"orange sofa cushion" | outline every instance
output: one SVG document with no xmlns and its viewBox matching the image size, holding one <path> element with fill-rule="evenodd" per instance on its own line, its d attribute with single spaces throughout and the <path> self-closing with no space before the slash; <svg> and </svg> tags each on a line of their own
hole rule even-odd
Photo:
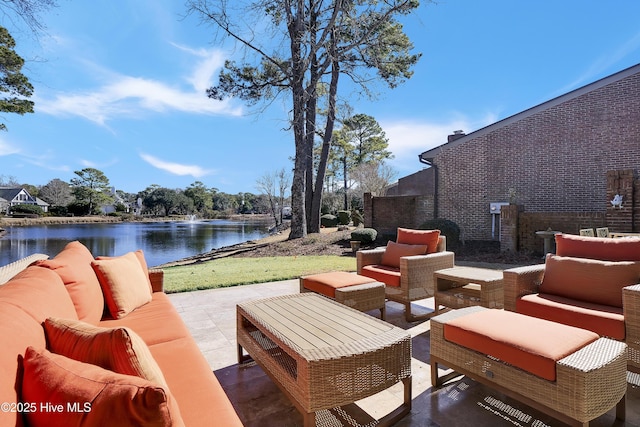
<svg viewBox="0 0 640 427">
<path fill-rule="evenodd" d="M 539 289 L 540 293 L 551 294 L 597 304 L 622 307 L 622 288 L 640 282 L 640 263 L 625 261 L 620 262 L 602 261 L 594 259 L 563 257 L 549 254 L 546 259 L 544 275 Z"/>
<path fill-rule="evenodd" d="M 20 308 L 8 303 L 3 302 L 0 297 L 0 335 L 2 339 L 2 345 L 0 349 L 0 402 L 15 403 L 20 402 L 22 377 L 22 359 L 28 346 L 32 345 L 44 348 L 46 343 L 41 323 Z M 23 427 L 22 413 L 0 410 L 0 426 Z"/>
<path fill-rule="evenodd" d="M 152 296 L 152 301 L 137 309 L 121 319 L 115 319 L 105 318 L 99 322 L 98 326 L 110 328 L 123 327 L 129 327 L 134 330 L 144 341 L 149 346 L 158 343 L 178 339 L 190 335 L 189 330 L 166 294 L 162 292 L 154 292 Z"/>
<path fill-rule="evenodd" d="M 53 270 L 61 277 L 72 300 L 79 320 L 95 324 L 101 319 L 104 308 L 104 298 L 97 278 L 91 266 L 93 257 L 89 250 L 80 242 L 76 241 L 67 244 L 63 250 L 52 259 L 38 261 L 37 265 Z"/>
<path fill-rule="evenodd" d="M 595 259 L 609 261 L 640 261 L 640 238 L 603 238 L 573 235 L 567 234 L 558 234 L 555 236 L 556 244 L 556 254 L 559 256 L 564 256 Z"/>
<path fill-rule="evenodd" d="M 36 266 L 29 266 L 0 287 L 0 300 L 14 305 L 22 309 L 41 324 L 48 317 L 54 316 L 74 319 L 78 318 L 73 302 L 61 278 L 53 271 Z"/>
<path fill-rule="evenodd" d="M 139 262 L 141 266 L 150 289 L 152 293 L 153 291 L 151 281 L 150 279 L 148 265 L 145 258 L 143 250 L 139 249 L 134 252 L 135 255 Z M 118 257 L 106 256 L 96 256 L 96 260 L 112 259 Z"/>
<path fill-rule="evenodd" d="M 625 328 L 623 308 L 594 304 L 547 294 L 533 294 L 524 296 L 516 301 L 516 311 L 522 314 L 589 330 L 594 332 L 601 336 L 605 336 L 618 340 L 625 340 Z"/>
<path fill-rule="evenodd" d="M 81 362 L 89 363 L 121 374 L 138 376 L 160 385 L 167 387 L 165 379 L 161 371 L 143 340 L 132 330 L 126 327 L 114 328 L 105 328 L 92 325 L 80 321 L 54 318 L 48 318 L 44 324 L 49 350 Z"/>
<path fill-rule="evenodd" d="M 364 276 L 368 277 L 380 282 L 384 283 L 389 286 L 397 287 L 401 287 L 401 274 L 399 268 L 381 265 L 368 265 L 363 267 L 362 268 L 360 274 Z"/>
<path fill-rule="evenodd" d="M 397 234 L 396 243 L 415 245 L 428 245 L 427 253 L 432 253 L 436 252 L 439 240 L 440 230 L 419 230 L 403 228 L 397 228 Z"/>
<path fill-rule="evenodd" d="M 428 245 L 424 245 L 402 244 L 391 241 L 389 241 L 387 245 L 381 260 L 381 264 L 387 266 L 399 268 L 400 266 L 400 258 L 403 257 L 417 255 L 423 255 L 427 253 Z"/>
<path fill-rule="evenodd" d="M 149 283 L 148 274 L 145 274 L 139 260 L 132 251 L 122 256 L 99 260 L 94 260 L 91 264 L 97 276 L 103 291 L 105 300 L 110 313 L 115 318 L 120 318 L 125 316 L 137 308 L 151 301 L 152 294 L 151 287 Z"/>
<path fill-rule="evenodd" d="M 182 417 L 186 426 L 207 426 L 242 427 L 242 423 L 218 379 L 192 337 L 185 337 L 180 339 L 150 346 L 151 353 L 162 369 L 171 391 L 179 406 Z M 246 387 L 252 387 L 253 383 L 249 380 Z M 180 366 L 189 366 L 189 369 L 184 369 Z M 275 425 L 279 424 L 276 419 Z"/>
<path fill-rule="evenodd" d="M 493 357 L 550 381 L 556 381 L 556 362 L 569 355 L 599 338 L 597 333 L 507 311 L 490 309 L 476 312 L 448 321 L 444 326 L 444 337 L 449 341 L 470 349 Z"/>
<path fill-rule="evenodd" d="M 371 278 L 347 272 L 331 272 L 305 276 L 302 278 L 304 288 L 335 299 L 335 291 L 340 288 L 367 283 L 375 282 L 375 280 Z"/>
<path fill-rule="evenodd" d="M 122 427 L 147 425 L 174 427 L 184 426 L 178 407 L 172 396 L 165 388 L 138 377 L 118 374 L 93 365 L 80 362 L 42 350 L 29 347 L 26 351 L 23 363 L 24 369 L 22 388 L 22 401 L 35 403 L 39 409 L 42 405 L 57 407 L 59 411 L 41 411 L 27 412 L 26 417 L 30 426 L 103 426 L 110 425 Z M 75 402 L 80 410 L 76 411 L 67 409 L 69 402 Z"/>
</svg>

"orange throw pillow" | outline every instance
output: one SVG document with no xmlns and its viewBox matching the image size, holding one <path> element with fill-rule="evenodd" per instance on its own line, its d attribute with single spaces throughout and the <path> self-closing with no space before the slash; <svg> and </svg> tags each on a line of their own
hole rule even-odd
<svg viewBox="0 0 640 427">
<path fill-rule="evenodd" d="M 400 258 L 403 257 L 415 255 L 423 255 L 427 253 L 428 247 L 427 245 L 419 245 L 401 244 L 391 241 L 389 241 L 382 257 L 381 264 L 387 266 L 399 268 L 400 266 Z"/>
<path fill-rule="evenodd" d="M 91 267 L 91 263 L 94 259 L 90 251 L 80 241 L 74 241 L 67 244 L 63 250 L 52 259 L 38 261 L 37 265 L 53 270 L 60 276 L 72 300 L 79 319 L 96 325 L 102 317 L 104 306 L 104 298 L 96 275 Z"/>
<path fill-rule="evenodd" d="M 592 303 L 618 307 L 622 307 L 622 288 L 640 282 L 640 263 L 629 261 L 618 262 L 604 261 L 582 258 L 565 257 L 549 254 L 546 259 L 544 276 L 539 288 L 539 292 Z"/>
<path fill-rule="evenodd" d="M 397 228 L 397 236 L 396 243 L 415 245 L 428 245 L 427 253 L 435 253 L 439 242 L 440 230 L 420 230 L 401 228 Z"/>
<path fill-rule="evenodd" d="M 138 376 L 160 385 L 167 387 L 166 381 L 160 369 L 144 341 L 132 330 L 126 327 L 112 328 L 107 328 L 95 326 L 79 321 L 54 318 L 47 318 L 44 324 L 47 338 L 48 349 L 53 352 L 81 362 L 89 363 L 121 374 Z"/>
<path fill-rule="evenodd" d="M 140 249 L 134 252 L 142 268 L 148 283 L 149 287 L 153 293 L 151 281 L 149 276 L 148 265 L 144 256 L 144 252 Z M 95 258 L 98 260 L 112 259 L 115 257 L 107 256 L 99 256 Z"/>
<path fill-rule="evenodd" d="M 152 426 L 184 427 L 177 404 L 167 389 L 138 377 L 118 374 L 93 365 L 80 362 L 42 350 L 28 347 L 23 360 L 22 401 L 35 404 L 35 410 L 26 412 L 27 425 L 36 427 L 45 426 L 110 426 L 127 427 Z"/>
<path fill-rule="evenodd" d="M 95 260 L 91 264 L 97 276 L 103 291 L 105 300 L 110 313 L 116 319 L 122 318 L 135 309 L 151 301 L 152 297 L 151 290 L 140 263 L 133 251 L 119 257 L 114 257 L 109 259 Z"/>
</svg>

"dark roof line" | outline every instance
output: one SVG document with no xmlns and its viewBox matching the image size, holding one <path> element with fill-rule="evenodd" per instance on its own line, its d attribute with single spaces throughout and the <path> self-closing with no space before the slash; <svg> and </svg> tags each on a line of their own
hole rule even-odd
<svg viewBox="0 0 640 427">
<path fill-rule="evenodd" d="M 451 148 L 463 143 L 470 139 L 479 137 L 507 125 L 575 98 L 640 72 L 640 63 L 608 76 L 569 92 L 513 115 L 459 138 L 435 147 L 420 154 L 419 158 L 428 161 L 432 160 L 437 151 L 447 148 Z"/>
</svg>

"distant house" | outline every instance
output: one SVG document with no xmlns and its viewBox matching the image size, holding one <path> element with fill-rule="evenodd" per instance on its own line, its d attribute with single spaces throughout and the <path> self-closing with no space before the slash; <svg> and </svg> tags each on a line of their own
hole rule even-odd
<svg viewBox="0 0 640 427">
<path fill-rule="evenodd" d="M 417 225 L 426 219 L 441 218 L 452 220 L 461 227 L 462 238 L 466 240 L 499 240 L 510 249 L 542 250 L 542 240 L 535 232 L 550 229 L 567 233 L 578 234 L 580 228 L 608 227 L 613 231 L 640 231 L 640 68 L 638 64 L 468 134 L 456 131 L 444 144 L 419 154 L 419 160 L 428 167 L 420 172 L 401 179 L 389 193 L 393 197 L 365 200 L 365 225 L 393 230 L 393 224 L 382 224 L 388 218 L 400 218 L 410 212 L 415 218 L 405 218 L 405 226 Z M 611 202 L 617 195 L 622 197 L 622 206 L 614 206 Z M 367 201 L 371 212 L 367 214 Z"/>
<path fill-rule="evenodd" d="M 0 187 L 0 212 L 4 212 L 6 214 L 10 214 L 11 207 L 23 204 L 40 206 L 44 212 L 48 212 L 49 205 L 48 203 L 36 197 L 31 196 L 26 189 L 19 187 Z"/>
</svg>

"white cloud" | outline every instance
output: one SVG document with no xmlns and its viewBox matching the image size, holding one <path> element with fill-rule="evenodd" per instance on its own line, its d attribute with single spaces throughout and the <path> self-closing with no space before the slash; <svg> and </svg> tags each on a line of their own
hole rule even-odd
<svg viewBox="0 0 640 427">
<path fill-rule="evenodd" d="M 0 156 L 5 156 L 18 153 L 21 151 L 15 146 L 14 146 L 1 138 L 0 139 Z"/>
<path fill-rule="evenodd" d="M 160 112 L 175 111 L 194 114 L 217 115 L 241 115 L 241 109 L 232 105 L 230 101 L 218 101 L 208 98 L 205 91 L 211 84 L 215 71 L 222 66 L 224 60 L 221 52 L 213 50 L 191 50 L 177 46 L 182 50 L 202 58 L 196 64 L 190 75 L 186 79 L 193 87 L 186 90 L 162 81 L 141 77 L 135 77 L 105 72 L 102 77 L 110 81 L 98 88 L 72 93 L 62 93 L 50 98 L 36 98 L 36 108 L 40 112 L 56 116 L 78 116 L 102 125 L 113 118 L 132 117 L 141 117 L 151 112 Z"/>
<path fill-rule="evenodd" d="M 177 163 L 169 162 L 159 159 L 149 154 L 141 153 L 140 156 L 144 161 L 157 168 L 178 176 L 190 175 L 197 178 L 213 173 L 215 171 L 206 169 L 196 165 L 185 165 Z"/>
</svg>

